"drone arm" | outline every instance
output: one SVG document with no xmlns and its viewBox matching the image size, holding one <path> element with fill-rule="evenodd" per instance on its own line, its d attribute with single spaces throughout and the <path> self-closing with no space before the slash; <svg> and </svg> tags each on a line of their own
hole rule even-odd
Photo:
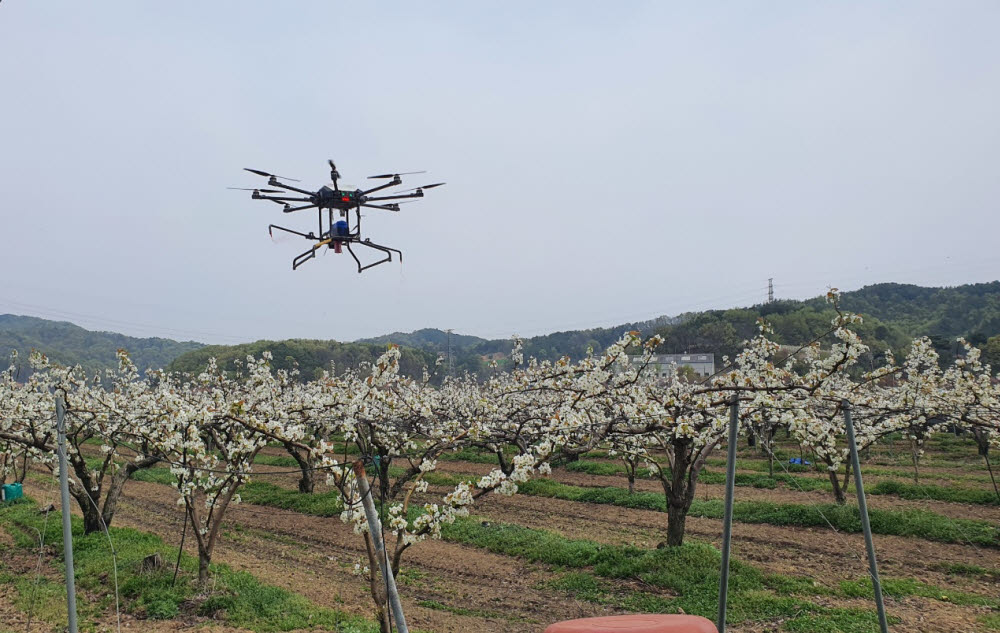
<svg viewBox="0 0 1000 633">
<path fill-rule="evenodd" d="M 309 204 L 311 205 L 306 205 L 302 206 L 283 209 L 283 213 L 289 213 L 297 211 L 302 210 L 313 208 L 318 205 L 313 204 Z"/>
<path fill-rule="evenodd" d="M 280 187 L 288 190 L 293 191 L 309 196 L 312 196 L 316 193 L 294 187 L 283 183 L 278 182 L 276 179 L 272 178 L 269 182 L 269 185 L 274 186 Z"/>
<path fill-rule="evenodd" d="M 394 208 L 389 206 L 379 205 L 375 205 L 363 203 L 360 206 L 368 208 L 372 208 L 391 211 L 398 212 L 399 210 L 398 208 Z"/>
<path fill-rule="evenodd" d="M 271 224 L 269 227 L 269 234 L 273 235 L 273 229 L 276 229 L 294 234 L 310 239 L 317 239 L 313 233 L 304 233 L 297 231 L 285 228 L 277 225 Z"/>
<path fill-rule="evenodd" d="M 284 202 L 294 201 L 297 202 L 311 202 L 311 198 L 290 197 L 278 196 L 269 196 L 259 195 L 254 199 L 261 199 L 274 201 L 283 203 Z"/>
</svg>

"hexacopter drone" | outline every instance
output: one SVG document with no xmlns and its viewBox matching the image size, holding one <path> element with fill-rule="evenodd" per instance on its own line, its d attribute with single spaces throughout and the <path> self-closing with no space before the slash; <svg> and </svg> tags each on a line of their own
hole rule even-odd
<svg viewBox="0 0 1000 633">
<path fill-rule="evenodd" d="M 436 183 L 374 197 L 369 195 L 402 184 L 401 176 L 426 172 L 407 172 L 370 176 L 369 179 L 391 179 L 388 183 L 366 190 L 341 190 L 338 185 L 340 175 L 333 161 L 329 160 L 331 183 L 314 192 L 283 183 L 279 179 L 300 182 L 293 179 L 250 168 L 243 169 L 258 175 L 268 177 L 268 185 L 279 189 L 251 188 L 253 199 L 269 200 L 283 206 L 283 213 L 289 213 L 314 208 L 318 210 L 318 233 L 305 233 L 276 225 L 269 225 L 269 233 L 273 236 L 274 228 L 318 242 L 308 250 L 293 259 L 293 270 L 314 257 L 319 249 L 325 246 L 339 254 L 345 246 L 357 264 L 359 273 L 380 264 L 392 261 L 392 253 L 397 253 L 402 262 L 402 254 L 400 250 L 374 243 L 369 239 L 361 237 L 361 207 L 399 212 L 399 203 L 370 204 L 376 202 L 424 197 L 424 190 L 440 186 L 446 183 Z M 351 244 L 365 246 L 382 252 L 386 257 L 364 266 L 352 249 Z M 350 227 L 350 213 L 355 210 L 355 227 Z M 289 196 L 286 191 L 302 194 L 306 197 Z M 334 210 L 338 211 L 340 220 L 334 222 Z M 324 209 L 327 213 L 326 230 L 324 230 Z M 294 207 L 290 203 L 305 203 Z"/>
</svg>

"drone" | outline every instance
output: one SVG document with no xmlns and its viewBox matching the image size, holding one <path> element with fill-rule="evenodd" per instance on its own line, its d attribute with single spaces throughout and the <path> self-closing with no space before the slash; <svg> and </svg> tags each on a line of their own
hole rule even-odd
<svg viewBox="0 0 1000 633">
<path fill-rule="evenodd" d="M 315 257 L 318 250 L 325 246 L 339 254 L 345 246 L 358 266 L 358 272 L 392 261 L 392 254 L 396 253 L 402 262 L 402 251 L 376 243 L 361 236 L 361 207 L 399 212 L 401 202 L 384 202 L 391 200 L 404 200 L 424 197 L 425 190 L 441 186 L 446 183 L 436 183 L 399 191 L 384 191 L 402 184 L 401 176 L 426 173 L 422 171 L 381 174 L 368 177 L 377 180 L 390 181 L 369 189 L 342 190 L 337 184 L 341 177 L 333 160 L 328 160 L 331 182 L 314 192 L 281 181 L 301 182 L 294 179 L 251 168 L 243 168 L 248 172 L 268 178 L 268 186 L 279 189 L 253 188 L 230 188 L 252 191 L 252 199 L 268 200 L 283 206 L 283 213 L 291 213 L 315 208 L 318 214 L 318 231 L 305 233 L 273 224 L 269 225 L 269 234 L 273 237 L 275 229 L 286 232 L 317 242 L 310 249 L 294 258 L 292 262 L 293 270 Z M 384 254 L 384 258 L 364 266 L 352 248 L 352 244 L 371 248 Z M 351 211 L 354 211 L 355 221 L 352 229 L 350 222 Z M 336 210 L 340 219 L 335 221 L 334 214 Z M 370 195 L 382 191 L 387 195 Z M 324 230 L 324 209 L 327 213 Z"/>
</svg>

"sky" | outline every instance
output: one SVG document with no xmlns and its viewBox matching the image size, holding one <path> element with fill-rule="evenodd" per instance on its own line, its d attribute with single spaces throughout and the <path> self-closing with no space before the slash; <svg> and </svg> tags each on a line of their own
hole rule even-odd
<svg viewBox="0 0 1000 633">
<path fill-rule="evenodd" d="M 0 311 L 67 320 L 89 328 L 217 343 L 297 337 L 347 340 L 432 326 L 492 338 L 619 324 L 696 310 L 748 305 L 766 300 L 769 277 L 779 298 L 804 298 L 879 282 L 954 285 L 998 279 L 1000 219 L 1000 4 L 993 2 L 525 2 L 139 1 L 3 0 L 0 11 Z M 364 216 L 365 237 L 402 250 L 405 259 L 359 273 L 349 255 L 326 252 L 293 273 L 290 260 L 310 246 L 303 240 L 269 238 L 269 222 L 311 231 L 314 210 L 283 217 L 279 207 L 226 188 L 265 185 L 244 166 L 292 177 L 315 189 L 329 181 L 328 158 L 336 160 L 344 184 L 364 186 L 370 174 L 428 169 L 405 183 L 448 182 L 397 213 L 372 210 Z"/>
</svg>

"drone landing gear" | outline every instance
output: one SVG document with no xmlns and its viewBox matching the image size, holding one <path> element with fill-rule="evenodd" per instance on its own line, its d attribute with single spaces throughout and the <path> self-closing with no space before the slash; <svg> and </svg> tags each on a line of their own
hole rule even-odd
<svg viewBox="0 0 1000 633">
<path fill-rule="evenodd" d="M 349 252 L 352 256 L 358 265 L 358 272 L 360 273 L 367 269 L 371 268 L 378 265 L 392 261 L 392 253 L 394 252 L 399 255 L 400 262 L 402 262 L 402 253 L 400 250 L 374 243 L 367 239 L 366 240 L 356 242 L 356 243 L 385 253 L 385 258 L 364 266 L 351 248 L 349 241 L 345 243 Z"/>
<path fill-rule="evenodd" d="M 401 263 L 403 254 L 400 250 L 374 243 L 367 239 L 363 241 L 356 239 L 337 240 L 328 238 L 318 242 L 308 250 L 293 259 L 293 270 L 315 257 L 318 250 L 325 245 L 335 249 L 339 254 L 341 245 L 345 246 L 357 264 L 359 273 L 378 265 L 392 261 L 392 253 L 397 253 Z M 365 266 L 351 247 L 352 243 L 368 247 L 386 254 L 384 258 Z M 312 234 L 305 234 L 273 225 L 272 227 L 309 238 L 316 239 Z"/>
</svg>

